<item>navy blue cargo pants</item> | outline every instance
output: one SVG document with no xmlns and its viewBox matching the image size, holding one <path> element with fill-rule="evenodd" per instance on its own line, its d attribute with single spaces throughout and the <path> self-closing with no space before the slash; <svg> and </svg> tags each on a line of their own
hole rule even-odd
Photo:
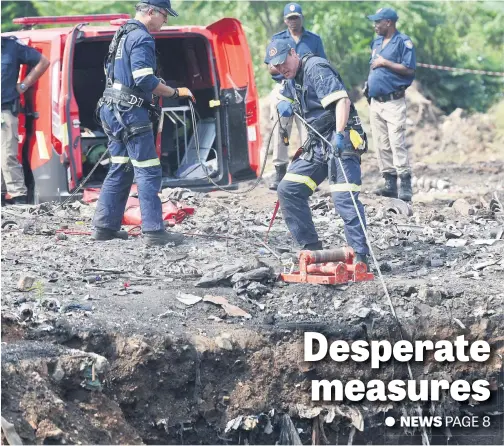
<svg viewBox="0 0 504 446">
<path fill-rule="evenodd" d="M 100 193 L 93 221 L 94 227 L 109 229 L 115 231 L 119 230 L 132 183 L 135 177 L 138 188 L 143 232 L 164 230 L 161 202 L 158 194 L 161 188 L 162 174 L 160 161 L 156 153 L 154 137 L 147 110 L 135 107 L 130 111 L 121 113 L 123 123 L 127 126 L 133 125 L 137 128 L 145 128 L 146 130 L 138 133 L 124 141 L 123 134 L 124 127 L 118 120 L 113 111 L 107 105 L 103 105 L 100 110 L 100 115 L 104 129 L 109 139 L 108 147 L 111 155 L 111 164 Z"/>
<path fill-rule="evenodd" d="M 279 185 L 277 191 L 283 216 L 291 233 L 299 245 L 303 246 L 314 243 L 319 241 L 308 203 L 308 199 L 313 193 L 317 186 L 328 177 L 328 163 L 332 161 L 330 184 L 333 202 L 337 211 L 343 220 L 346 239 L 349 246 L 353 248 L 355 253 L 368 254 L 369 250 L 365 238 L 364 232 L 360 224 L 359 219 L 350 194 L 353 193 L 362 220 L 365 224 L 364 208 L 359 199 L 359 192 L 361 188 L 361 178 L 360 157 L 354 154 L 341 154 L 341 160 L 350 185 L 346 183 L 340 164 L 337 159 L 325 161 L 320 147 L 316 147 L 310 161 L 300 158 L 296 159 L 290 166 L 287 173 Z"/>
</svg>

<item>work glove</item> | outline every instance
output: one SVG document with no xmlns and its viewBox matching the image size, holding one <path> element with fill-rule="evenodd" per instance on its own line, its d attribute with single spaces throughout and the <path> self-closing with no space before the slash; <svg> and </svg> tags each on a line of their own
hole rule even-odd
<svg viewBox="0 0 504 446">
<path fill-rule="evenodd" d="M 332 137 L 331 142 L 333 155 L 339 157 L 341 154 L 345 149 L 345 136 L 344 132 L 335 132 Z"/>
<path fill-rule="evenodd" d="M 193 103 L 196 103 L 196 99 L 192 93 L 188 88 L 184 87 L 178 87 L 180 88 L 175 88 L 175 94 L 171 97 L 174 98 L 178 98 L 178 97 L 182 98 L 186 98 L 190 99 Z"/>
<path fill-rule="evenodd" d="M 278 112 L 281 117 L 292 117 L 294 112 L 292 106 L 289 102 L 285 101 L 281 101 L 277 104 L 277 108 Z"/>
</svg>

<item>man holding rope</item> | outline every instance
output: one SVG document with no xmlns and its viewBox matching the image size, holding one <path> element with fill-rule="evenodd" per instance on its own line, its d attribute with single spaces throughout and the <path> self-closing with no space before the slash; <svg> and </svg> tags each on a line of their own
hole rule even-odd
<svg viewBox="0 0 504 446">
<path fill-rule="evenodd" d="M 281 100 L 278 105 L 279 114 L 285 117 L 295 114 L 306 122 L 309 136 L 303 147 L 303 154 L 293 162 L 278 187 L 278 196 L 285 221 L 296 241 L 306 250 L 319 250 L 323 248 L 313 223 L 308 200 L 317 186 L 328 177 L 335 207 L 344 222 L 346 241 L 354 249 L 356 262 L 363 262 L 367 264 L 367 257 L 369 252 L 364 233 L 365 222 L 364 209 L 358 197 L 361 186 L 360 156 L 367 150 L 367 140 L 356 111 L 349 98 L 341 77 L 326 59 L 310 54 L 300 57 L 287 41 L 272 41 L 268 47 L 271 64 L 287 79 L 281 92 Z"/>
</svg>

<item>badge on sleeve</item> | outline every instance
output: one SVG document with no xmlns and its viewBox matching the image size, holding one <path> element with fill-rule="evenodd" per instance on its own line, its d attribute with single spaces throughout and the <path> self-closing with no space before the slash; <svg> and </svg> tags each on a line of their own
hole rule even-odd
<svg viewBox="0 0 504 446">
<path fill-rule="evenodd" d="M 405 45 L 408 49 L 412 49 L 413 48 L 413 44 L 411 40 L 407 40 L 406 42 L 405 40 Z"/>
</svg>

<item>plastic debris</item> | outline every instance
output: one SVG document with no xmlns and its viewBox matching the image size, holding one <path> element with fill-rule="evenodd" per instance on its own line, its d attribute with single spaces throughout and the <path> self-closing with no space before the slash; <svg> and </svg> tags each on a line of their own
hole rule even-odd
<svg viewBox="0 0 504 446">
<path fill-rule="evenodd" d="M 202 300 L 202 297 L 197 296 L 192 294 L 183 293 L 179 293 L 176 297 L 176 299 L 185 305 L 190 306 L 194 305 Z"/>
<path fill-rule="evenodd" d="M 302 445 L 302 443 L 297 430 L 294 425 L 289 415 L 285 414 L 281 416 L 280 425 L 280 434 L 278 444 L 281 445 Z"/>
</svg>

